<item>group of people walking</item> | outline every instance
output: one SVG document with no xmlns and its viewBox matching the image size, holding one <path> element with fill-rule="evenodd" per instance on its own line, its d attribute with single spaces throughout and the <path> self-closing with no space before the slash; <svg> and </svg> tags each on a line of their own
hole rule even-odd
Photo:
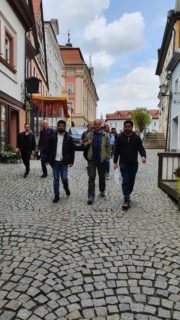
<svg viewBox="0 0 180 320">
<path fill-rule="evenodd" d="M 100 196 L 105 198 L 106 180 L 109 174 L 110 158 L 113 157 L 114 169 L 119 167 L 122 177 L 122 190 L 124 197 L 123 209 L 128 209 L 130 206 L 130 194 L 132 193 L 138 168 L 138 152 L 144 164 L 146 161 L 146 153 L 140 137 L 133 130 L 133 123 L 130 119 L 125 121 L 123 131 L 119 134 L 110 135 L 110 129 L 107 124 L 103 129 L 101 126 L 101 120 L 96 119 L 93 124 L 89 125 L 87 131 L 84 132 L 82 139 L 87 156 L 88 188 L 88 193 L 87 204 L 92 206 L 95 196 L 95 187 L 96 171 L 98 172 L 99 180 L 99 186 Z M 53 180 L 54 196 L 53 203 L 57 203 L 60 199 L 60 177 L 67 196 L 70 196 L 68 177 L 68 168 L 73 166 L 75 155 L 75 147 L 72 139 L 70 135 L 66 130 L 66 122 L 60 119 L 57 124 L 57 130 L 54 132 L 48 125 L 48 121 L 44 120 L 38 144 L 38 148 L 40 151 L 40 155 L 42 170 L 42 178 L 46 178 L 48 173 L 46 165 L 50 164 L 53 172 Z M 36 148 L 35 137 L 30 131 L 29 125 L 25 123 L 25 130 L 18 135 L 17 146 L 17 151 L 21 152 L 22 159 L 26 169 L 24 175 L 25 179 L 28 175 L 30 170 L 30 156 L 34 153 Z"/>
</svg>

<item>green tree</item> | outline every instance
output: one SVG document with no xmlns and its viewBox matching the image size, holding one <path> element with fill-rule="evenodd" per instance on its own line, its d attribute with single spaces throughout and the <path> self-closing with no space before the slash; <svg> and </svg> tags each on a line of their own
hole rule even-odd
<svg viewBox="0 0 180 320">
<path fill-rule="evenodd" d="M 151 118 L 149 112 L 148 113 L 147 109 L 143 108 L 137 108 L 132 112 L 131 117 L 133 122 L 136 128 L 138 129 L 140 133 L 144 131 L 143 130 L 151 123 Z"/>
</svg>

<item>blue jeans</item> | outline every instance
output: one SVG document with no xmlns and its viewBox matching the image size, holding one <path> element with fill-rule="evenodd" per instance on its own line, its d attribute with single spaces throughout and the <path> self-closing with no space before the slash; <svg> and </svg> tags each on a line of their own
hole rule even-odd
<svg viewBox="0 0 180 320">
<path fill-rule="evenodd" d="M 133 190 L 134 185 L 135 181 L 136 174 L 138 169 L 138 164 L 121 164 L 120 162 L 120 170 L 122 177 L 122 189 L 124 197 L 124 200 L 129 200 L 130 195 Z"/>
<path fill-rule="evenodd" d="M 60 176 L 62 181 L 64 189 L 67 190 L 68 188 L 68 166 L 60 161 L 55 161 L 53 167 L 52 166 L 53 171 L 53 175 L 54 179 L 53 184 L 54 190 L 54 194 L 57 196 L 59 196 L 59 186 Z"/>
</svg>

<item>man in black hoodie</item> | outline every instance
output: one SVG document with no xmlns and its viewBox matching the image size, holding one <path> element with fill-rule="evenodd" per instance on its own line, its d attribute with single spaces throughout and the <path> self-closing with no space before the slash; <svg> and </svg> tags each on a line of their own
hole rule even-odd
<svg viewBox="0 0 180 320">
<path fill-rule="evenodd" d="M 133 190 L 136 175 L 138 168 L 138 152 L 140 153 L 142 162 L 145 163 L 146 161 L 146 152 L 143 146 L 141 138 L 134 132 L 132 131 L 133 127 L 133 122 L 130 120 L 126 120 L 124 123 L 124 129 L 122 133 L 118 137 L 116 141 L 114 152 L 114 169 L 118 168 L 118 157 L 119 161 L 120 170 L 122 177 L 122 189 L 124 197 L 124 203 L 122 207 L 124 209 L 128 209 L 130 206 L 130 195 Z"/>
</svg>

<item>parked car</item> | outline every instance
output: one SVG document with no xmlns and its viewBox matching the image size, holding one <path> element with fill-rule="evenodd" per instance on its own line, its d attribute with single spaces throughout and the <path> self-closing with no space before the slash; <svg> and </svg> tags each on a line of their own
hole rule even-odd
<svg viewBox="0 0 180 320">
<path fill-rule="evenodd" d="M 72 138 L 75 145 L 75 150 L 83 151 L 84 149 L 84 147 L 81 140 L 82 133 L 87 129 L 84 127 L 71 127 L 69 130 L 69 132 Z"/>
</svg>

